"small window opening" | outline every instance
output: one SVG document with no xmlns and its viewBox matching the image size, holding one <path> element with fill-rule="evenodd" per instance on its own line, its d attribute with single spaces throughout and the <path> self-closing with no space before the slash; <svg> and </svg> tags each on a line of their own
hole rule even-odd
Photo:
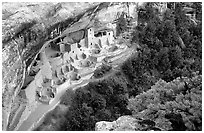
<svg viewBox="0 0 204 133">
<path fill-rule="evenodd" d="M 102 33 L 101 32 L 97 32 L 99 33 L 93 35 L 96 37 L 101 37 L 102 35 Z"/>
</svg>

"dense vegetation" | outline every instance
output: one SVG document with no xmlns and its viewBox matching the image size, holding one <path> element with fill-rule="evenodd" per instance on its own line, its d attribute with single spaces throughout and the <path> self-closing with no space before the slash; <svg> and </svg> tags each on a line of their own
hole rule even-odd
<svg viewBox="0 0 204 133">
<path fill-rule="evenodd" d="M 96 78 L 101 78 L 105 76 L 107 74 L 111 72 L 112 68 L 111 66 L 104 64 L 103 63 L 101 67 L 96 69 L 94 72 L 94 73 L 93 77 Z"/>
<path fill-rule="evenodd" d="M 128 103 L 128 99 L 127 82 L 122 73 L 116 73 L 104 80 L 89 83 L 88 85 L 82 88 L 77 89 L 76 92 L 75 98 L 72 100 L 74 101 L 72 105 L 66 115 L 67 121 L 64 126 L 62 130 L 94 130 L 96 122 L 104 120 L 108 121 L 112 121 L 123 115 L 131 115 L 131 113 L 127 108 Z"/>
<path fill-rule="evenodd" d="M 136 95 L 148 89 L 160 78 L 168 82 L 178 77 L 191 77 L 193 72 L 198 71 L 200 75 L 202 71 L 202 23 L 198 21 L 197 26 L 189 20 L 185 15 L 183 9 L 179 6 L 174 10 L 167 10 L 164 14 L 161 20 L 160 15 L 150 4 L 147 4 L 145 10 L 146 11 L 139 12 L 139 25 L 135 29 L 132 35 L 132 43 L 136 42 L 140 44 L 141 48 L 139 51 L 139 56 L 128 60 L 122 67 L 124 73 L 125 73 L 132 84 L 132 88 L 131 95 L 135 96 Z"/>
<path fill-rule="evenodd" d="M 155 85 L 151 87 L 151 89 L 138 95 L 134 98 L 131 98 L 128 107 L 133 111 L 133 116 L 145 119 L 150 119 L 155 121 L 157 126 L 164 130 L 174 130 L 178 131 L 191 130 L 202 130 L 202 86 L 201 82 L 202 78 L 201 76 L 194 76 L 196 77 L 182 79 L 178 78 L 168 83 L 163 80 L 159 80 Z"/>
<path fill-rule="evenodd" d="M 131 40 L 132 45 L 139 44 L 138 53 L 122 64 L 121 68 L 121 72 L 114 73 L 106 79 L 100 80 L 97 82 L 90 82 L 87 86 L 77 89 L 72 100 L 73 101 L 68 111 L 64 115 L 62 125 L 55 130 L 94 130 L 96 121 L 112 121 L 123 115 L 131 115 L 139 119 L 151 120 L 155 122 L 156 126 L 164 130 L 202 130 L 202 40 L 201 3 L 194 3 L 191 5 L 196 11 L 196 24 L 186 17 L 183 7 L 186 3 L 177 3 L 175 9 L 168 9 L 162 14 L 152 6 L 152 2 L 145 6 L 143 10 L 139 12 L 138 18 L 139 18 L 138 26 L 133 29 Z M 124 33 L 127 28 L 125 19 L 121 16 L 117 27 L 118 33 Z M 95 73 L 96 77 L 104 74 L 104 69 Z M 66 98 L 65 96 L 61 103 L 67 105 Z"/>
<path fill-rule="evenodd" d="M 133 34 L 132 42 L 138 42 L 141 47 L 140 52 L 138 57 L 134 57 L 126 62 L 122 68 L 127 77 L 132 84 L 132 89 L 130 92 L 130 96 L 137 96 L 132 98 L 131 98 L 128 106 L 133 111 L 133 115 L 140 118 L 155 120 L 158 126 L 165 130 L 202 130 L 202 76 L 202 22 L 198 20 L 196 24 L 189 20 L 186 16 L 182 6 L 184 4 L 177 3 L 175 9 L 170 10 L 166 10 L 161 18 L 160 14 L 149 4 L 146 5 L 145 10 L 139 13 L 139 16 L 141 24 L 138 26 Z M 200 7 L 200 3 L 193 3 L 192 7 Z"/>
</svg>

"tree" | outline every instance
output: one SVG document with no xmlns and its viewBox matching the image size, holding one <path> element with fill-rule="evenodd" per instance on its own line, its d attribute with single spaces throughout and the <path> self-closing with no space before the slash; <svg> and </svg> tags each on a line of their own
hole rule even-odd
<svg viewBox="0 0 204 133">
<path fill-rule="evenodd" d="M 116 28 L 116 36 L 118 36 L 126 30 L 127 30 L 127 22 L 125 18 L 126 15 L 125 12 L 123 12 L 120 14 L 120 18 L 119 16 Z"/>
<path fill-rule="evenodd" d="M 138 118 L 146 119 L 150 119 L 156 121 L 157 126 L 165 130 L 201 130 L 202 120 L 202 99 L 201 95 L 202 91 L 202 86 L 201 82 L 202 76 L 200 75 L 195 75 L 193 78 L 176 79 L 168 83 L 160 79 L 155 85 L 151 87 L 151 89 L 147 91 L 142 93 L 134 98 L 130 98 L 128 108 L 133 111 L 133 115 Z M 174 115 L 177 115 L 177 119 L 176 121 Z M 189 87 L 186 90 L 186 84 Z M 183 93 L 180 92 L 187 92 Z"/>
</svg>

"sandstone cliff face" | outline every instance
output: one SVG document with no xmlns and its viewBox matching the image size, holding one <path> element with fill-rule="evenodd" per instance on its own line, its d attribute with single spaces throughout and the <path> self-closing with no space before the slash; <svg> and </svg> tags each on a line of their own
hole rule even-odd
<svg viewBox="0 0 204 133">
<path fill-rule="evenodd" d="M 8 119 L 15 99 L 20 91 L 24 82 L 24 80 L 27 74 L 27 71 L 36 55 L 40 50 L 45 43 L 57 37 L 68 34 L 72 32 L 80 30 L 86 27 L 94 27 L 99 28 L 103 26 L 114 28 L 114 25 L 107 24 L 114 21 L 121 12 L 127 12 L 127 7 L 120 3 L 84 3 L 76 2 L 74 3 L 3 3 L 2 6 L 2 73 L 2 101 L 3 111 L 2 109 L 3 117 L 3 130 L 5 130 L 8 123 Z M 134 4 L 132 9 L 134 11 Z"/>
</svg>

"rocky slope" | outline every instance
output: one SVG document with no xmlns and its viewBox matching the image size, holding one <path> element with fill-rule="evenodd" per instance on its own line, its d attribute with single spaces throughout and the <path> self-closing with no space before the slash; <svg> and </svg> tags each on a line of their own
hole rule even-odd
<svg viewBox="0 0 204 133">
<path fill-rule="evenodd" d="M 26 102 L 26 97 L 21 95 L 19 99 L 19 93 L 23 85 L 29 69 L 32 64 L 31 63 L 37 54 L 46 42 L 75 31 L 89 27 L 93 27 L 100 30 L 100 27 L 105 26 L 110 28 L 115 29 L 115 25 L 111 23 L 123 12 L 127 12 L 127 6 L 123 3 L 93 3 L 3 3 L 2 6 L 2 49 L 2 73 L 3 83 L 2 90 L 2 102 L 3 130 L 6 130 L 9 119 L 10 114 L 20 102 Z M 135 5 L 133 5 L 131 10 L 134 10 Z"/>
</svg>

